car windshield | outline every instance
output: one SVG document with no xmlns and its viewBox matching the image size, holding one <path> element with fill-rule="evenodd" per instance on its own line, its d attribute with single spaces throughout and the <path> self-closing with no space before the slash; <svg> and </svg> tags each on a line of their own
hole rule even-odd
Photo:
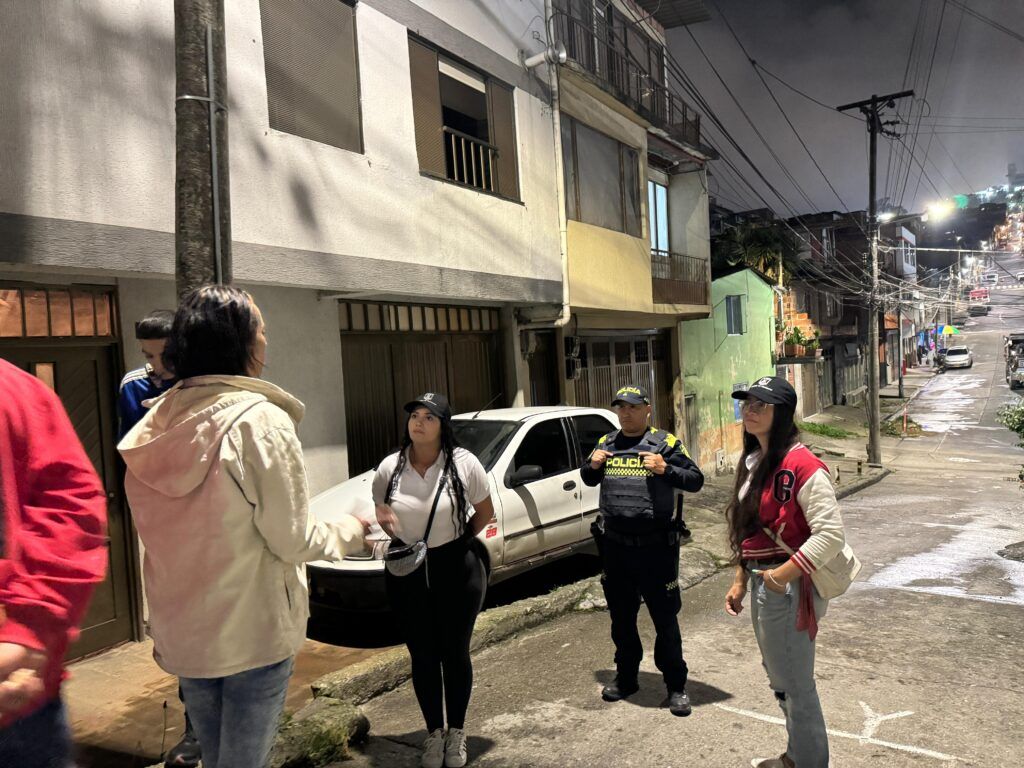
<svg viewBox="0 0 1024 768">
<path fill-rule="evenodd" d="M 951 348 L 946 352 L 947 356 L 965 355 L 969 353 L 968 348 L 964 347 L 960 347 L 956 348 Z"/>
<path fill-rule="evenodd" d="M 459 445 L 475 455 L 488 472 L 500 455 L 502 450 L 519 426 L 519 422 L 477 420 L 469 419 L 453 419 L 452 425 L 456 440 Z"/>
</svg>

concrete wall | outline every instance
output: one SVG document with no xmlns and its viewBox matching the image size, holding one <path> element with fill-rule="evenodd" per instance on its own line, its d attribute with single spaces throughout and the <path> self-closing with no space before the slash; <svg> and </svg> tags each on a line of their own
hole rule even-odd
<svg viewBox="0 0 1024 768">
<path fill-rule="evenodd" d="M 311 492 L 316 493 L 347 478 L 348 472 L 340 336 L 337 325 L 337 305 L 335 301 L 318 299 L 316 292 L 308 290 L 245 285 L 240 283 L 239 287 L 249 290 L 263 313 L 268 335 L 268 354 L 262 378 L 281 387 L 305 403 L 308 410 L 298 430 L 303 446 Z M 153 309 L 175 307 L 174 285 L 171 279 L 119 279 L 118 284 L 120 300 L 121 330 L 126 368 L 130 370 L 143 364 L 134 335 L 134 323 Z"/>
<path fill-rule="evenodd" d="M 669 216 L 669 236 L 671 251 L 710 260 L 710 225 L 709 202 L 706 171 L 703 169 L 669 176 L 668 208 Z"/>
<path fill-rule="evenodd" d="M 234 0 L 226 5 L 233 236 L 236 241 L 236 275 L 242 280 L 333 289 L 379 289 L 445 298 L 471 297 L 504 301 L 558 301 L 561 277 L 552 121 L 543 86 L 543 69 L 528 74 L 517 62 L 517 47 L 540 48 L 528 31 L 544 4 L 531 0 L 511 10 L 496 0 L 467 11 L 462 3 L 371 0 L 356 6 L 365 152 L 356 154 L 269 129 L 258 0 Z M 174 242 L 163 235 L 174 230 L 174 65 L 172 4 L 141 0 L 45 0 L 39 3 L 4 1 L 0 43 L 0 101 L 5 117 L 0 123 L 0 212 L 37 218 L 8 220 L 0 259 L 30 266 L 82 267 L 115 274 L 171 274 Z M 406 27 L 514 86 L 522 204 L 420 176 L 415 150 Z M 71 232 L 46 226 L 52 220 L 75 228 Z M 501 276 L 491 297 L 487 276 Z M 412 281 L 405 265 L 420 265 Z"/>
<path fill-rule="evenodd" d="M 712 281 L 713 314 L 710 318 L 680 322 L 680 332 L 683 338 L 683 388 L 686 395 L 695 395 L 698 412 L 698 443 L 696 452 L 702 469 L 712 473 L 715 469 L 715 451 L 725 450 L 727 467 L 734 464 L 742 447 L 742 424 L 736 419 L 731 394 L 735 385 L 741 383 L 749 385 L 761 377 L 774 375 L 772 356 L 774 330 L 771 318 L 773 295 L 772 288 L 748 269 Z M 725 298 L 730 295 L 746 295 L 745 334 L 728 336 L 725 318 Z"/>
</svg>

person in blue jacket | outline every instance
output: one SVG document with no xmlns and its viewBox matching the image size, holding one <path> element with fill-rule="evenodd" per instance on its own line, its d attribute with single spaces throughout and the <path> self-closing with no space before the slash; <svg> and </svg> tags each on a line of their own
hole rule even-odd
<svg viewBox="0 0 1024 768">
<path fill-rule="evenodd" d="M 121 381 L 118 396 L 118 442 L 142 419 L 148 409 L 143 403 L 162 394 L 176 383 L 177 379 L 164 363 L 163 354 L 167 341 L 170 336 L 175 313 L 170 310 L 153 310 L 135 325 L 135 335 L 146 364 L 142 367 L 129 371 Z M 190 719 L 186 710 L 185 717 L 185 731 L 183 737 L 166 755 L 165 764 L 168 768 L 194 768 L 199 765 L 201 758 L 201 749 Z"/>
</svg>

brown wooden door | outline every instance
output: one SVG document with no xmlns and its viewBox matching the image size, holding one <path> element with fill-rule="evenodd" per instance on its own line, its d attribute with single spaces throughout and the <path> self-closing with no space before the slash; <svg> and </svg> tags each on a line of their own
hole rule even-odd
<svg viewBox="0 0 1024 768">
<path fill-rule="evenodd" d="M 104 483 L 108 494 L 108 569 L 105 579 L 97 586 L 81 628 L 81 637 L 69 650 L 68 659 L 79 658 L 133 638 L 132 570 L 129 566 L 129 536 L 133 535 L 126 517 L 115 450 L 116 432 L 116 385 L 113 358 L 116 347 L 108 344 L 73 346 L 39 344 L 41 345 L 0 347 L 0 356 L 52 385 L 60 397 L 86 452 Z"/>
</svg>

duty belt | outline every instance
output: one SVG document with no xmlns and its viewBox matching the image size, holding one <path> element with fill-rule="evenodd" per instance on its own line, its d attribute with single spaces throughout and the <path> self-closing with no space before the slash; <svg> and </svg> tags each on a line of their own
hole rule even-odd
<svg viewBox="0 0 1024 768">
<path fill-rule="evenodd" d="M 605 528 L 603 535 L 608 541 L 625 546 L 638 547 L 658 545 L 674 545 L 680 542 L 682 536 L 678 530 L 667 530 L 635 535 L 621 533 Z"/>
</svg>

